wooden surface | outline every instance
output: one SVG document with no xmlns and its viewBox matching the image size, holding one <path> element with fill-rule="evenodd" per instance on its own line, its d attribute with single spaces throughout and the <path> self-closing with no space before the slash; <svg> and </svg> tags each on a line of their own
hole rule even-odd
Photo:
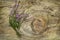
<svg viewBox="0 0 60 40">
<path fill-rule="evenodd" d="M 21 36 L 21 37 L 18 38 L 15 31 L 11 28 L 9 24 L 9 15 L 13 5 L 15 4 L 14 1 L 2 1 L 0 0 L 0 40 L 60 40 L 60 1 L 57 1 L 57 0 L 43 0 L 43 1 L 42 0 L 20 0 L 20 5 L 18 9 L 18 13 L 22 13 L 24 11 L 24 13 L 27 13 L 30 14 L 36 18 L 39 18 L 39 16 L 42 16 L 44 19 L 43 20 L 45 21 L 47 27 L 47 26 L 51 28 L 45 31 L 41 37 L 39 36 L 39 37 L 34 37 L 32 36 L 32 37 L 29 37 L 26 35 L 25 34 L 28 34 L 28 33 L 26 33 L 21 30 L 24 35 Z M 23 23 L 23 26 L 26 24 L 28 27 L 30 21 L 26 23 Z M 27 29 L 27 27 L 25 29 Z M 31 19 L 28 19 L 31 20 Z M 50 20 L 48 21 L 48 20 Z M 25 11 L 24 10 L 25 10 Z M 27 23 L 28 23 L 28 24 Z M 23 27 L 22 27 L 23 28 Z M 28 31 L 29 31 L 29 30 Z"/>
</svg>

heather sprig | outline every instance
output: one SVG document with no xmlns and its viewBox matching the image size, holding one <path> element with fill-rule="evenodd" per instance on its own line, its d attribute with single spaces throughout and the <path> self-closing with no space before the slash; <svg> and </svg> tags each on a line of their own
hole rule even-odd
<svg viewBox="0 0 60 40">
<path fill-rule="evenodd" d="M 24 14 L 24 13 L 19 14 L 17 11 L 19 4 L 19 2 L 15 1 L 15 5 L 13 7 L 9 16 L 9 22 L 11 26 L 16 32 L 18 36 L 21 36 L 19 31 L 18 30 L 20 29 L 21 25 L 26 18 L 27 16 L 28 18 L 28 14 Z"/>
<path fill-rule="evenodd" d="M 20 34 L 17 29 L 20 28 L 21 24 L 22 23 L 18 21 L 20 20 L 17 21 L 18 18 L 19 20 L 19 15 L 17 11 L 19 4 L 20 1 L 16 2 L 18 1 L 15 1 L 15 5 L 13 7 L 9 16 L 9 22 L 11 27 L 15 30 L 17 35 L 20 36 Z"/>
</svg>

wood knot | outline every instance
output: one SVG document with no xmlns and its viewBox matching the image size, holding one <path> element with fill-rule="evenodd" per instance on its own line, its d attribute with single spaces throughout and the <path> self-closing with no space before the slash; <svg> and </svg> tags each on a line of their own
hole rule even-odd
<svg viewBox="0 0 60 40">
<path fill-rule="evenodd" d="M 32 21 L 31 25 L 33 26 L 31 26 L 33 31 L 38 34 L 45 30 L 47 28 L 45 20 L 41 17 L 40 18 L 36 18 Z"/>
</svg>

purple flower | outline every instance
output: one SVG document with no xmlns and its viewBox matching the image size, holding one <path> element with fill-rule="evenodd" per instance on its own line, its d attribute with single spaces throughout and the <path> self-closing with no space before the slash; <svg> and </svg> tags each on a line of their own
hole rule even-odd
<svg viewBox="0 0 60 40">
<path fill-rule="evenodd" d="M 18 21 L 22 18 L 28 17 L 28 14 L 22 14 L 24 13 L 20 14 L 16 14 L 16 20 Z"/>
<path fill-rule="evenodd" d="M 16 16 L 16 20 L 19 21 L 20 17 L 20 14 L 17 13 L 15 16 Z"/>
<path fill-rule="evenodd" d="M 16 18 L 19 18 L 20 16 L 20 14 L 16 14 Z"/>
<path fill-rule="evenodd" d="M 17 9 L 19 5 L 19 3 L 20 1 L 17 2 L 17 0 L 15 0 L 15 4 L 11 10 L 10 16 L 12 16 L 16 13 L 13 12 L 17 11 Z"/>
</svg>

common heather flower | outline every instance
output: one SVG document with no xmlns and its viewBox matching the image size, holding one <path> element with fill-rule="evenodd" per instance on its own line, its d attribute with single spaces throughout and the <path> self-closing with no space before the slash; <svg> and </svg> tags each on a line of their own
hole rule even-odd
<svg viewBox="0 0 60 40">
<path fill-rule="evenodd" d="M 22 17 L 23 19 L 29 16 L 27 15 L 29 14 L 22 14 L 24 13 L 20 14 L 17 13 L 16 15 L 16 19 L 17 21 L 21 20 Z"/>
</svg>

